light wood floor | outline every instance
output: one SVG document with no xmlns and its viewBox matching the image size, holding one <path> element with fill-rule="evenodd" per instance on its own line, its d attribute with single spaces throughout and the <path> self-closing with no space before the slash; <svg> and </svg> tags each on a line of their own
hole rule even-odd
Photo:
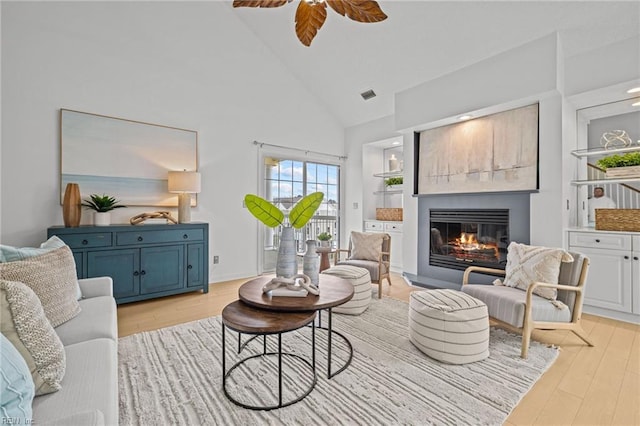
<svg viewBox="0 0 640 426">
<path fill-rule="evenodd" d="M 533 339 L 561 347 L 560 356 L 517 406 L 507 420 L 505 425 L 640 425 L 640 326 L 585 314 L 582 321 L 583 327 L 595 343 L 595 347 L 588 347 L 569 331 L 535 331 Z M 208 294 L 192 293 L 118 306 L 118 318 L 119 336 L 123 336 L 218 315 L 227 304 L 237 299 L 237 290 L 245 279 L 212 284 Z M 392 276 L 393 286 L 383 286 L 383 296 L 408 301 L 410 292 L 421 289 L 407 285 L 399 275 Z"/>
</svg>

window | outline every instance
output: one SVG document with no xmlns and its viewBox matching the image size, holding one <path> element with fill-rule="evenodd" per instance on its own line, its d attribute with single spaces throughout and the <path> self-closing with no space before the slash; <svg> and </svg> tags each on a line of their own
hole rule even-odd
<svg viewBox="0 0 640 426">
<path fill-rule="evenodd" d="M 339 228 L 339 181 L 340 169 L 337 165 L 270 157 L 264 157 L 265 173 L 265 194 L 264 198 L 276 205 L 287 217 L 290 210 L 303 197 L 314 192 L 324 192 L 324 198 L 322 203 L 311 220 L 302 228 L 294 231 L 298 251 L 302 253 L 305 249 L 305 241 L 309 239 L 316 239 L 318 234 L 322 232 L 327 232 L 331 235 L 334 247 L 338 247 Z M 273 271 L 275 267 L 281 227 L 265 229 L 263 271 Z"/>
</svg>

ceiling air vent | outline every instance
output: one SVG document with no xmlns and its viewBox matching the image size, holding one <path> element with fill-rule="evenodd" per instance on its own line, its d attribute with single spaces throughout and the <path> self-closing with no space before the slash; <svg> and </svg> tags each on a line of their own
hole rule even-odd
<svg viewBox="0 0 640 426">
<path fill-rule="evenodd" d="M 376 97 L 376 93 L 371 89 L 368 90 L 360 94 L 364 100 L 368 100 L 372 98 Z"/>
</svg>

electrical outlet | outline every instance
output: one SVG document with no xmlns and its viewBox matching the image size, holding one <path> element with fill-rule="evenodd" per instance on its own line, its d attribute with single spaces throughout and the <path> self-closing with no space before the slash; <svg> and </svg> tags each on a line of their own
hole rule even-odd
<svg viewBox="0 0 640 426">
<path fill-rule="evenodd" d="M 358 209 L 358 202 L 353 202 L 353 209 Z"/>
<path fill-rule="evenodd" d="M 215 255 L 217 256 L 213 256 L 213 264 L 219 264 L 219 256 Z"/>
</svg>

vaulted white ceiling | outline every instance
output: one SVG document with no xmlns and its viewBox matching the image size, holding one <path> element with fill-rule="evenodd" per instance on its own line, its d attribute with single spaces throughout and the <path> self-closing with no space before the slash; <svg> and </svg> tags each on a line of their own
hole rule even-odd
<svg viewBox="0 0 640 426">
<path fill-rule="evenodd" d="M 234 12 L 314 95 L 347 127 L 393 114 L 395 93 L 557 31 L 566 58 L 640 34 L 640 1 L 615 2 L 571 1 L 532 2 L 446 1 L 382 1 L 378 2 L 389 18 L 381 23 L 365 24 L 354 22 L 328 9 L 327 20 L 309 47 L 303 46 L 295 36 L 295 11 L 299 2 L 295 1 L 282 7 L 269 9 L 235 8 Z M 365 102 L 359 93 L 372 88 L 378 96 Z"/>
</svg>

